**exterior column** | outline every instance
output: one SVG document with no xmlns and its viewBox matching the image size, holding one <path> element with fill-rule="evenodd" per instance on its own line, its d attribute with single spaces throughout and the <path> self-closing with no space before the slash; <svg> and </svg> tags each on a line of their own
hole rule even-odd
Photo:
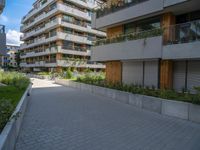
<svg viewBox="0 0 200 150">
<path fill-rule="evenodd" d="M 171 60 L 161 60 L 160 65 L 160 88 L 163 89 L 172 89 L 173 85 L 173 61 Z M 162 22 L 162 26 L 164 29 L 163 38 L 163 42 L 165 43 L 169 42 L 169 41 L 172 37 L 172 33 L 170 27 L 170 26 L 175 24 L 175 16 L 171 13 L 165 13 L 167 14 L 163 14 Z"/>
<path fill-rule="evenodd" d="M 122 83 L 122 63 L 119 61 L 113 61 L 111 62 L 106 62 L 106 81 L 113 83 Z"/>
<path fill-rule="evenodd" d="M 170 60 L 161 60 L 160 67 L 160 88 L 163 89 L 172 89 L 173 81 L 172 83 L 173 79 L 173 62 Z"/>
<path fill-rule="evenodd" d="M 113 83 L 122 83 L 122 64 L 120 60 L 116 61 L 109 61 L 105 63 L 106 65 L 106 81 Z M 107 29 L 107 37 L 110 38 L 114 37 L 120 34 L 123 34 L 123 25 L 119 25 L 121 26 L 118 26 L 110 28 Z"/>
</svg>

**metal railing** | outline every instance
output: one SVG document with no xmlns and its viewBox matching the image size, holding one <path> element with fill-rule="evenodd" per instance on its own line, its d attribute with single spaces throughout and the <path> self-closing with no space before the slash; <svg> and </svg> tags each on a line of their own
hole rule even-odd
<svg viewBox="0 0 200 150">
<path fill-rule="evenodd" d="M 121 10 L 125 8 L 133 6 L 143 2 L 147 1 L 149 0 L 122 0 L 118 1 L 118 3 L 111 4 L 109 7 L 107 5 L 102 7 L 96 11 L 96 18 L 97 18 L 107 15 L 111 13 L 113 13 L 117 11 Z"/>
<path fill-rule="evenodd" d="M 170 36 L 166 38 L 168 39 L 164 42 L 164 45 L 181 44 L 184 43 L 188 43 L 200 40 L 200 20 L 196 20 L 196 21 L 189 22 L 175 25 L 169 27 L 165 29 L 165 33 L 169 35 Z"/>
<path fill-rule="evenodd" d="M 126 41 L 130 41 L 134 40 L 143 39 L 151 37 L 160 36 L 163 34 L 163 29 L 161 28 L 157 28 L 155 29 L 139 32 L 134 32 L 132 33 L 119 35 L 115 37 L 102 39 L 95 42 L 94 41 L 94 46 L 105 45 L 107 44 L 118 43 Z"/>
</svg>

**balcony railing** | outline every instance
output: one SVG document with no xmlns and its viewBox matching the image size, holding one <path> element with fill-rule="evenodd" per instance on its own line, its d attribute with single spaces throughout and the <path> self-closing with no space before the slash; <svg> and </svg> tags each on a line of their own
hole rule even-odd
<svg viewBox="0 0 200 150">
<path fill-rule="evenodd" d="M 136 32 L 123 35 L 119 35 L 115 37 L 111 38 L 107 38 L 100 40 L 97 41 L 93 44 L 96 46 L 110 44 L 114 43 L 118 43 L 122 42 L 135 40 L 148 38 L 150 37 L 161 36 L 163 33 L 163 29 L 159 28 L 156 28 L 156 29 L 139 32 Z"/>
<path fill-rule="evenodd" d="M 163 43 L 166 45 L 178 44 L 187 43 L 198 41 L 200 41 L 200 20 L 196 20 L 196 21 L 189 22 L 181 24 L 179 24 L 171 26 L 170 27 L 165 29 L 165 33 L 166 31 L 169 35 L 169 38 Z"/>
<path fill-rule="evenodd" d="M 96 13 L 96 18 L 97 18 L 107 15 L 111 13 L 113 13 L 117 11 L 121 10 L 125 8 L 133 6 L 143 2 L 147 1 L 149 0 L 119 0 L 117 3 L 113 4 L 112 3 L 110 7 L 106 6 L 97 10 Z"/>
</svg>

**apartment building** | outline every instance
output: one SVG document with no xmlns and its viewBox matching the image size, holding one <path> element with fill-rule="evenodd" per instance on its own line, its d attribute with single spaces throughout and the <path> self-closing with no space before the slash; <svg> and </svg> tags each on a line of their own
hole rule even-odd
<svg viewBox="0 0 200 150">
<path fill-rule="evenodd" d="M 6 45 L 6 41 L 5 26 L 4 25 L 0 25 L 0 69 L 2 66 L 3 56 L 5 55 Z M 0 16 L 1 14 L 2 13 L 5 6 L 5 0 L 0 0 Z"/>
<path fill-rule="evenodd" d="M 7 46 L 7 51 L 5 56 L 3 58 L 3 66 L 6 67 L 16 68 L 19 67 L 19 46 L 13 45 L 7 45 L 6 48 Z"/>
<path fill-rule="evenodd" d="M 87 68 L 98 70 L 106 68 L 103 64 L 90 61 L 91 49 L 94 40 L 105 38 L 107 36 L 104 32 L 92 29 L 91 26 L 91 17 L 93 8 L 96 7 L 94 0 L 37 0 L 33 5 L 33 9 L 25 16 L 23 17 L 22 22 L 21 31 L 24 35 L 20 39 L 25 42 L 21 45 L 20 49 L 21 57 L 20 55 L 21 61 L 20 65 L 24 70 L 31 71 L 55 71 L 60 72 L 64 69 L 69 67 L 76 68 L 79 72 Z"/>
<path fill-rule="evenodd" d="M 2 13 L 5 6 L 5 0 L 0 0 L 0 15 Z"/>
<path fill-rule="evenodd" d="M 107 39 L 97 40 L 92 50 L 92 61 L 106 62 L 106 79 L 111 82 L 117 82 L 127 84 L 133 84 L 148 87 L 174 89 L 178 91 L 185 90 L 193 91 L 193 86 L 200 86 L 200 0 L 104 0 L 92 18 L 92 27 L 107 32 Z"/>
</svg>

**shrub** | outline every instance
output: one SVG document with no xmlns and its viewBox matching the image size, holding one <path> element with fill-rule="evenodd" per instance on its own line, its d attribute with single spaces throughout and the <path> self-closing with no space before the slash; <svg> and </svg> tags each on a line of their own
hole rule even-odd
<svg viewBox="0 0 200 150">
<path fill-rule="evenodd" d="M 12 102 L 6 99 L 0 99 L 0 131 L 1 131 L 7 122 L 8 122 L 11 115 L 14 109 L 14 107 L 12 103 L 10 103 Z"/>
<path fill-rule="evenodd" d="M 0 70 L 0 82 L 4 84 L 14 86 L 20 89 L 23 89 L 27 88 L 27 87 L 30 82 L 29 78 L 28 78 L 23 74 L 16 72 L 1 72 Z"/>
</svg>

